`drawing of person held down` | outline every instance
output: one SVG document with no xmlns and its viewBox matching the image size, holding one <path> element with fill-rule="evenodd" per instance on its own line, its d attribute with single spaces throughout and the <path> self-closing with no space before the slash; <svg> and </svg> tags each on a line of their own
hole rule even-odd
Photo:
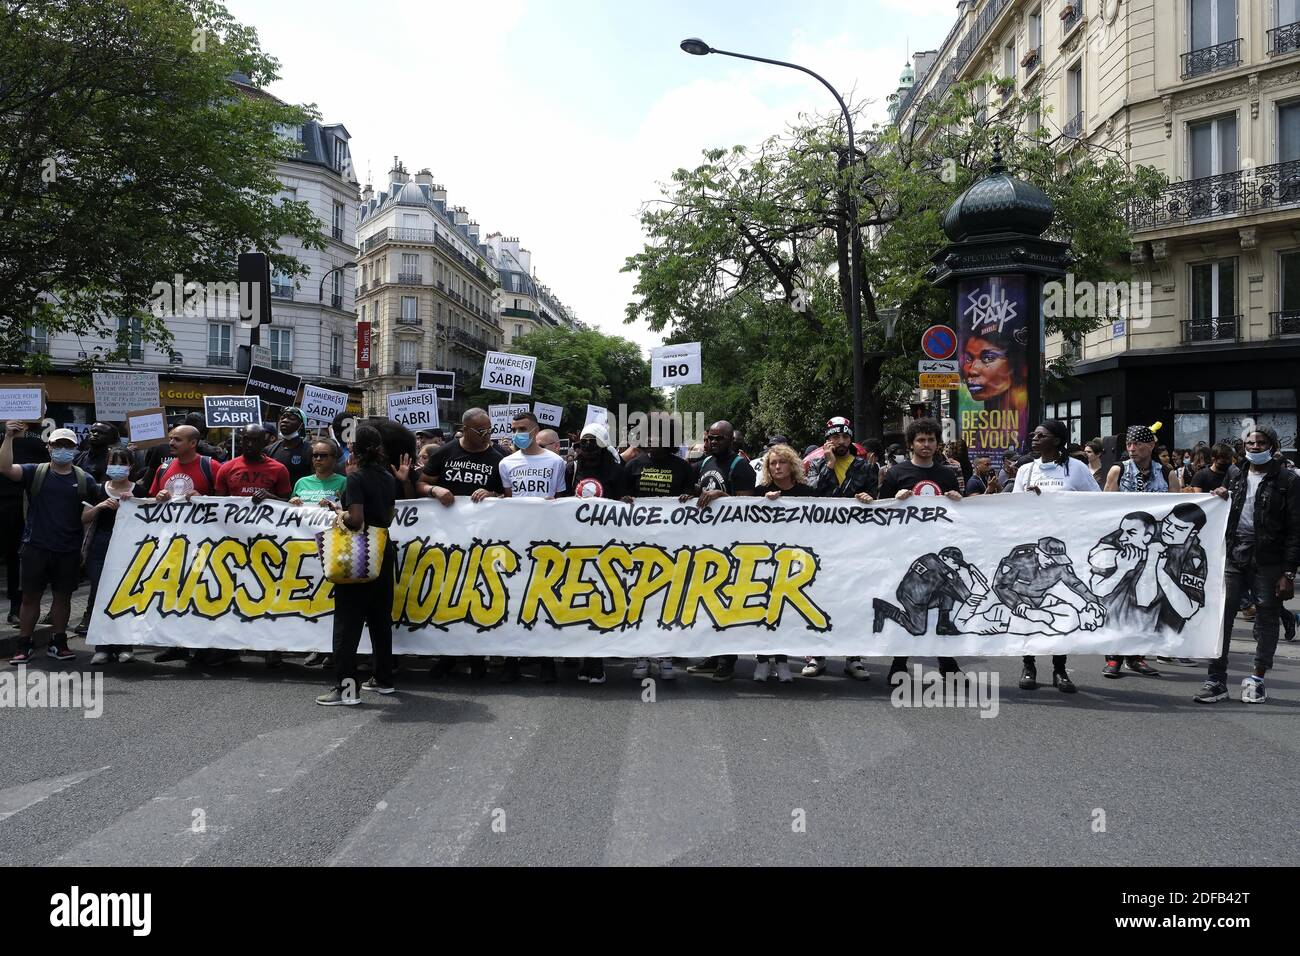
<svg viewBox="0 0 1300 956">
<path fill-rule="evenodd" d="M 1120 527 L 1102 538 L 1089 554 L 1091 588 L 1102 600 L 1115 627 L 1140 633 L 1151 632 L 1160 627 L 1176 632 L 1205 604 L 1205 585 L 1208 561 L 1197 534 L 1207 521 L 1203 510 L 1194 503 L 1181 503 L 1159 522 L 1148 512 L 1133 512 L 1121 518 Z"/>
</svg>

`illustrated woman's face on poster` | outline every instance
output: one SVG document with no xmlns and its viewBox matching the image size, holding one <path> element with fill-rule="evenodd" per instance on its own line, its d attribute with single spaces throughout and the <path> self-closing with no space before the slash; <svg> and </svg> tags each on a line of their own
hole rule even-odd
<svg viewBox="0 0 1300 956">
<path fill-rule="evenodd" d="M 986 401 L 1008 392 L 1013 384 L 1011 363 L 1005 350 L 982 338 L 972 336 L 966 342 L 961 361 L 963 377 L 972 398 L 978 401 Z"/>
</svg>

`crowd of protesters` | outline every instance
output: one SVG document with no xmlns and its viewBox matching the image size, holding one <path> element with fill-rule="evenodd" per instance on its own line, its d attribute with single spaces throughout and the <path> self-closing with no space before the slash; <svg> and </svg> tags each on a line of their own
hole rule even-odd
<svg viewBox="0 0 1300 956">
<path fill-rule="evenodd" d="M 784 435 L 771 435 L 759 455 L 747 455 L 729 421 L 714 422 L 701 444 L 690 447 L 615 448 L 605 425 L 595 422 L 567 441 L 526 411 L 511 422 L 509 437 L 495 436 L 488 412 L 470 408 L 450 436 L 438 428 L 414 433 L 387 419 L 337 417 L 332 428 L 310 433 L 302 410 L 287 407 L 275 423 L 246 425 L 223 444 L 212 444 L 201 413 L 188 416 L 169 431 L 166 444 L 133 450 L 113 423 L 94 422 L 83 443 L 70 428 L 54 429 L 44 442 L 20 422 L 7 422 L 0 457 L 0 528 L 8 573 L 9 623 L 20 631 L 11 665 L 30 661 L 38 622 L 53 627 L 47 655 L 62 662 L 77 658 L 68 643 L 71 597 L 84 576 L 91 589 L 87 612 L 72 633 L 85 635 L 120 501 L 218 495 L 333 509 L 348 529 L 391 526 L 397 500 L 428 497 L 448 507 L 458 499 L 596 497 L 629 502 L 652 497 L 676 498 L 705 509 L 721 497 L 834 497 L 865 503 L 922 494 L 962 498 L 999 493 L 1208 492 L 1230 500 L 1224 653 L 1212 663 L 1197 702 L 1211 703 L 1227 698 L 1227 640 L 1238 612 L 1253 623 L 1256 650 L 1254 671 L 1243 681 L 1242 700 L 1260 703 L 1280 632 L 1293 642 L 1297 617 L 1282 605 L 1294 595 L 1294 576 L 1300 557 L 1300 480 L 1272 428 L 1258 425 L 1242 442 L 1168 451 L 1145 425 L 1128 429 L 1122 458 L 1107 467 L 1103 441 L 1074 444 L 1065 422 L 1045 420 L 1031 433 L 1031 454 L 973 458 L 962 442 L 943 443 L 942 426 L 932 418 L 911 421 L 901 442 L 885 446 L 875 438 L 856 440 L 850 420 L 836 416 L 826 423 L 823 442 L 798 452 Z M 334 687 L 316 700 L 323 705 L 356 704 L 357 644 L 368 629 L 374 651 L 372 677 L 359 687 L 385 695 L 394 691 L 391 610 L 396 556 L 391 541 L 376 582 L 336 586 L 333 652 L 307 654 L 305 665 L 334 667 Z M 184 660 L 193 667 L 217 667 L 241 659 L 236 650 L 169 647 L 152 658 L 157 662 Z M 544 683 L 560 679 L 555 658 L 502 660 L 499 680 L 516 683 L 533 666 Z M 481 657 L 441 657 L 428 672 L 441 680 L 464 668 L 472 679 L 486 677 L 489 662 Z M 1142 656 L 1107 656 L 1103 676 L 1160 675 Z M 724 655 L 693 663 L 685 669 L 723 683 L 735 677 L 736 655 Z M 754 680 L 794 681 L 787 655 L 758 656 Z M 663 658 L 635 660 L 632 675 L 674 679 L 682 662 Z M 131 662 L 135 648 L 94 643 L 92 665 Z M 574 660 L 579 681 L 597 686 L 608 680 L 603 658 Z M 1076 693 L 1062 654 L 1052 658 L 1052 684 L 1063 693 Z M 848 657 L 842 673 L 855 681 L 871 676 L 861 657 Z M 1037 661 L 1024 657 L 1020 688 L 1037 688 Z M 826 658 L 809 657 L 799 671 L 807 679 L 826 674 Z M 887 602 L 876 601 L 877 622 L 900 612 Z M 941 609 L 936 633 L 958 633 Z M 940 657 L 940 672 L 960 672 L 957 660 Z M 891 663 L 889 679 L 907 666 L 901 656 Z M 266 666 L 281 666 L 283 655 L 268 651 Z M 41 620 L 41 602 L 47 588 L 53 603 Z M 1194 666 L 1196 661 L 1159 658 L 1165 664 Z"/>
</svg>

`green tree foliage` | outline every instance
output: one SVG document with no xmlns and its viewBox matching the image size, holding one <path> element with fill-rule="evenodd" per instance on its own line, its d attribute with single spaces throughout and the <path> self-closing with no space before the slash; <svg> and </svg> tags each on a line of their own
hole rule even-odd
<svg viewBox="0 0 1300 956">
<path fill-rule="evenodd" d="M 0 363 L 26 362 L 36 372 L 48 366 L 43 355 L 25 355 L 29 326 L 112 340 L 120 316 L 138 316 L 144 339 L 166 348 L 171 339 L 160 318 L 148 310 L 155 284 L 182 275 L 185 282 L 234 281 L 239 251 L 268 252 L 274 270 L 293 277 L 307 269 L 277 246 L 281 236 L 292 235 L 308 248 L 323 248 L 322 225 L 304 202 L 277 203 L 276 160 L 295 154 L 299 145 L 276 134 L 277 125 L 294 126 L 316 115 L 310 107 L 290 107 L 258 92 L 240 93 L 227 78 L 238 70 L 260 88 L 276 78 L 277 62 L 261 51 L 255 31 L 236 22 L 219 3 L 208 0 L 49 0 L 7 3 L 0 15 L 0 336 Z M 125 335 L 90 359 L 125 358 Z"/>
<path fill-rule="evenodd" d="M 864 250 L 861 296 L 869 421 L 856 424 L 859 435 L 876 435 L 904 407 L 915 384 L 920 334 L 927 325 L 950 319 L 950 298 L 926 280 L 932 257 L 947 241 L 941 229 L 943 215 L 957 196 L 987 171 L 996 137 L 1011 172 L 1045 190 L 1057 206 L 1053 237 L 1071 242 L 1076 280 L 1117 280 L 1128 276 L 1122 264 L 1130 245 L 1123 215 L 1132 197 L 1153 194 L 1160 178 L 1151 169 L 1129 169 L 1112 153 L 1085 143 L 1020 134 L 1030 114 L 1045 110 L 1040 100 L 1012 97 L 994 111 L 981 102 L 977 81 L 954 85 L 941 103 L 925 106 L 907 127 L 876 127 L 860 140 L 856 163 L 846 169 L 842 120 L 812 117 L 755 147 L 707 150 L 699 167 L 675 170 L 660 199 L 643 209 L 644 249 L 628 258 L 623 271 L 636 273 L 636 301 L 627 307 L 627 322 L 645 320 L 670 341 L 701 341 L 706 382 L 681 392 L 681 408 L 731 420 L 752 443 L 773 432 L 783 432 L 799 443 L 819 441 L 826 417 L 851 414 L 853 374 L 849 326 L 847 191 L 855 189 Z M 1105 318 L 1065 318 L 1047 330 L 1079 335 L 1105 322 Z M 999 89 L 997 77 L 987 76 L 984 88 Z"/>
<path fill-rule="evenodd" d="M 508 351 L 514 354 L 534 356 L 537 360 L 531 396 L 516 396 L 517 401 L 539 401 L 564 407 L 559 433 L 564 436 L 579 432 L 586 419 L 586 408 L 591 403 L 617 412 L 618 404 L 625 404 L 630 412 L 647 412 L 662 407 L 659 392 L 650 386 L 651 371 L 649 364 L 634 343 L 620 337 L 606 335 L 593 329 L 546 327 L 532 332 L 514 341 Z M 504 404 L 508 398 L 504 392 L 480 392 L 469 396 L 467 405 L 487 408 L 489 404 Z"/>
</svg>

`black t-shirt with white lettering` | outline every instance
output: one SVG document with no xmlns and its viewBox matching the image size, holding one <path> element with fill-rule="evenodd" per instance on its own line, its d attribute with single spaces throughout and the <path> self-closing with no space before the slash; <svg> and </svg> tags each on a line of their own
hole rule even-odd
<svg viewBox="0 0 1300 956">
<path fill-rule="evenodd" d="M 890 467 L 881 483 L 878 498 L 883 499 L 894 498 L 898 491 L 905 489 L 919 496 L 941 496 L 950 491 L 960 491 L 960 480 L 959 473 L 951 467 L 937 461 L 929 467 L 920 467 L 908 460 Z"/>
<path fill-rule="evenodd" d="M 723 464 L 714 456 L 707 456 L 701 463 L 697 477 L 697 483 L 702 491 L 722 490 L 730 496 L 745 491 L 753 492 L 756 482 L 756 475 L 752 466 L 744 457 L 733 453 Z"/>
<path fill-rule="evenodd" d="M 694 468 L 679 456 L 673 455 L 664 460 L 657 460 L 647 455 L 642 455 L 629 464 L 626 469 L 627 483 L 625 493 L 634 497 L 674 497 L 692 492 L 695 482 Z"/>
<path fill-rule="evenodd" d="M 494 444 L 482 452 L 472 452 L 462 448 L 459 441 L 451 441 L 443 445 L 429 456 L 422 472 L 426 482 L 446 488 L 457 496 L 469 496 L 482 487 L 495 495 L 504 491 L 498 466 L 504 455 Z"/>
</svg>

